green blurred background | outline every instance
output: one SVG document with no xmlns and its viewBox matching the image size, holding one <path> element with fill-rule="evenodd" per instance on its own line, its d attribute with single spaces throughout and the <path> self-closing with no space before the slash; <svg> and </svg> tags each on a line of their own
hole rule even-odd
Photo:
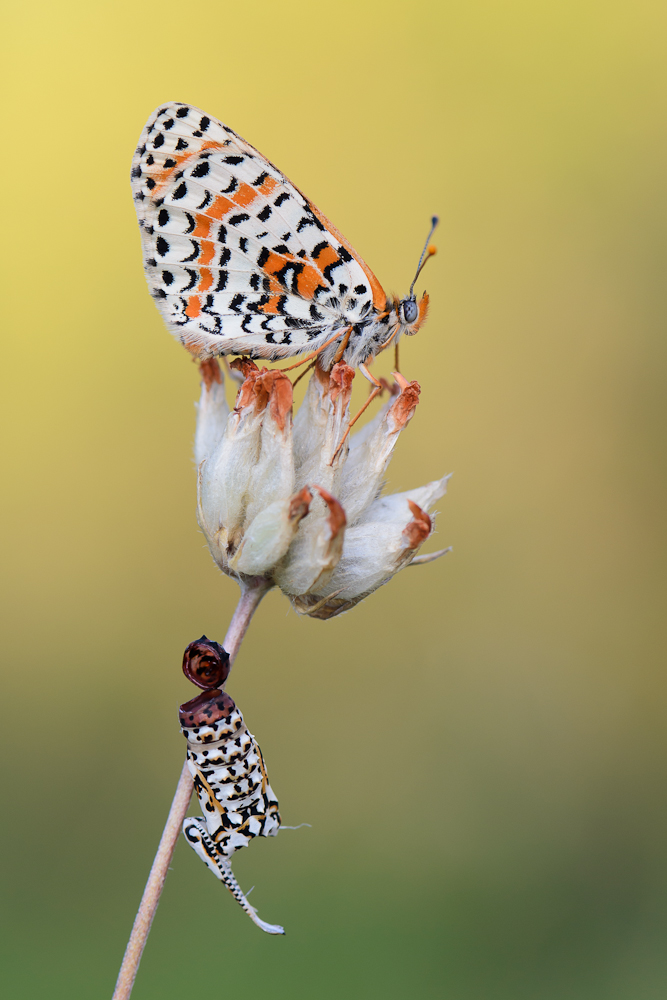
<svg viewBox="0 0 667 1000">
<path fill-rule="evenodd" d="M 258 613 L 228 685 L 261 743 L 286 824 L 313 824 L 237 854 L 236 872 L 264 918 L 287 926 L 286 939 L 263 937 L 183 843 L 179 844 L 135 988 L 135 1000 L 169 1000 L 198 991 L 209 997 L 495 1000 L 649 1000 L 667 993 L 667 884 L 664 701 L 664 441 L 667 8 L 650 0 L 460 0 L 341 3 L 82 3 L 5 4 L 3 308 L 7 310 L 1 402 L 4 413 L 3 611 L 3 994 L 12 1000 L 108 998 L 182 762 L 175 707 L 193 693 L 179 672 L 182 648 L 203 632 L 222 640 L 237 588 L 216 572 L 195 522 L 192 444 L 198 372 L 165 331 L 145 287 L 129 180 L 130 157 L 146 119 L 167 98 L 191 102 L 227 122 L 282 168 L 343 231 L 389 289 L 405 293 L 432 213 L 440 213 L 439 254 L 423 275 L 433 303 L 429 323 L 402 351 L 402 370 L 422 384 L 421 404 L 390 468 L 390 489 L 404 489 L 454 471 L 431 548 L 454 545 L 445 560 L 404 573 L 351 613 L 328 623 L 297 618 L 281 594 L 271 593 Z"/>
</svg>

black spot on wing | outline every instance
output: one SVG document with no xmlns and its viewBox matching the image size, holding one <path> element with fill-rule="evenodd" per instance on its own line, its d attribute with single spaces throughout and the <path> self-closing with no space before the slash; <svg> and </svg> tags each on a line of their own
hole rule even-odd
<svg viewBox="0 0 667 1000">
<path fill-rule="evenodd" d="M 194 166 L 191 172 L 191 176 L 196 178 L 200 178 L 206 176 L 210 171 L 210 165 L 207 160 L 202 160 Z"/>
<path fill-rule="evenodd" d="M 195 240 L 190 240 L 191 244 L 193 248 L 192 252 L 189 256 L 182 258 L 182 262 L 188 262 L 196 260 L 200 253 L 201 249 L 199 243 Z"/>
</svg>

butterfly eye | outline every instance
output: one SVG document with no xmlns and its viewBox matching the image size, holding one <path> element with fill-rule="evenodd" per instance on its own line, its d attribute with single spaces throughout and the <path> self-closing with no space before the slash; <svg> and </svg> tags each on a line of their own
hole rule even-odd
<svg viewBox="0 0 667 1000">
<path fill-rule="evenodd" d="M 406 324 L 411 324 L 415 322 L 418 316 L 418 307 L 414 298 L 407 298 L 401 302 L 401 308 L 403 320 Z"/>
</svg>

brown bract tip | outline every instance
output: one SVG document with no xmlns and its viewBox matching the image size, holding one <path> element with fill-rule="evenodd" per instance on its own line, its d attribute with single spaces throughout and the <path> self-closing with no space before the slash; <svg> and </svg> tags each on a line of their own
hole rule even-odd
<svg viewBox="0 0 667 1000">
<path fill-rule="evenodd" d="M 329 510 L 328 522 L 331 533 L 331 539 L 335 538 L 338 534 L 346 525 L 346 515 L 344 509 L 337 499 L 323 488 L 313 483 L 313 488 L 318 492 L 326 504 Z"/>
<path fill-rule="evenodd" d="M 331 400 L 334 403 L 341 393 L 349 399 L 352 389 L 352 382 L 355 376 L 354 369 L 344 362 L 339 362 L 334 365 L 329 374 L 329 388 Z"/>
<path fill-rule="evenodd" d="M 238 391 L 235 404 L 235 409 L 237 412 L 250 405 L 253 399 L 255 382 L 259 376 L 259 369 L 253 362 L 245 358 L 237 358 L 228 364 L 231 370 L 240 371 L 244 377 L 244 381 Z"/>
<path fill-rule="evenodd" d="M 229 362 L 230 369 L 239 371 L 247 378 L 254 373 L 254 374 L 258 374 L 259 370 L 256 364 L 250 359 L 246 357 L 238 357 Z"/>
<path fill-rule="evenodd" d="M 296 519 L 300 520 L 307 515 L 312 498 L 312 494 L 308 487 L 304 487 L 292 497 L 289 504 L 288 515 L 289 520 L 292 521 Z"/>
<path fill-rule="evenodd" d="M 430 516 L 415 503 L 408 499 L 408 504 L 410 508 L 413 518 L 408 524 L 403 532 L 403 536 L 409 549 L 416 549 L 431 534 L 432 524 Z"/>
<path fill-rule="evenodd" d="M 400 387 L 400 393 L 391 407 L 388 413 L 388 417 L 394 421 L 397 430 L 402 430 L 412 417 L 419 401 L 419 397 L 421 390 L 419 383 L 415 381 L 409 382 L 399 373 L 393 373 L 396 381 Z"/>
<path fill-rule="evenodd" d="M 262 373 L 257 381 L 258 389 L 260 384 L 267 395 L 265 405 L 269 404 L 271 416 L 280 430 L 284 430 L 287 416 L 291 411 L 293 400 L 293 388 L 291 380 L 281 371 L 276 369 Z"/>
<path fill-rule="evenodd" d="M 200 362 L 199 368 L 201 377 L 207 391 L 209 391 L 214 383 L 222 384 L 222 373 L 217 358 L 209 358 Z"/>
<path fill-rule="evenodd" d="M 284 430 L 287 415 L 291 410 L 293 398 L 292 391 L 292 384 L 288 377 L 280 370 L 268 370 L 264 367 L 261 371 L 251 362 L 244 363 L 253 367 L 248 369 L 242 369 L 247 376 L 239 390 L 234 411 L 238 412 L 247 407 L 253 407 L 259 414 L 269 406 L 272 418 L 281 430 Z M 235 360 L 232 365 L 238 364 Z"/>
</svg>

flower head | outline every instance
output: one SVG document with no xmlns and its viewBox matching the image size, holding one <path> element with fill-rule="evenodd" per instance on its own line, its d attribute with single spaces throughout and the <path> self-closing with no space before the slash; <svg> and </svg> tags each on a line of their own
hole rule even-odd
<svg viewBox="0 0 667 1000">
<path fill-rule="evenodd" d="M 316 365 L 300 408 L 292 418 L 292 383 L 282 371 L 259 369 L 253 362 L 241 359 L 231 363 L 243 379 L 232 411 L 226 403 L 223 372 L 215 359 L 202 362 L 202 393 L 199 405 L 195 449 L 198 472 L 198 520 L 215 561 L 223 572 L 238 579 L 261 576 L 275 584 L 288 596 L 297 611 L 326 620 L 354 606 L 414 560 L 420 547 L 433 531 L 433 519 L 427 512 L 445 492 L 448 477 L 400 494 L 380 496 L 384 476 L 398 437 L 412 417 L 418 403 L 420 386 L 397 375 L 388 401 L 364 428 L 341 443 L 347 428 L 354 370 L 344 363 L 335 364 L 329 373 Z M 444 551 L 417 561 L 429 561 Z"/>
</svg>

